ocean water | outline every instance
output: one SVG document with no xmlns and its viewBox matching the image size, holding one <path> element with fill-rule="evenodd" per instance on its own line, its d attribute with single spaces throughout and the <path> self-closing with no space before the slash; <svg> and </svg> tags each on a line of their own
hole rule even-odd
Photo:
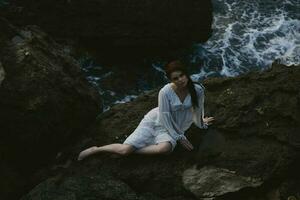
<svg viewBox="0 0 300 200">
<path fill-rule="evenodd" d="M 192 79 L 195 81 L 201 81 L 208 77 L 220 77 L 224 76 L 231 77 L 246 73 L 253 70 L 263 70 L 268 68 L 275 60 L 288 66 L 300 64 L 300 0 L 212 0 L 213 4 L 213 22 L 212 26 L 213 32 L 211 37 L 206 43 L 193 45 L 192 49 L 188 55 L 184 55 L 184 59 L 192 66 Z M 99 92 L 104 99 L 104 104 L 105 110 L 109 109 L 111 105 L 118 103 L 124 103 L 130 101 L 136 97 L 143 91 L 152 89 L 164 84 L 167 81 L 162 67 L 165 61 L 159 60 L 147 63 L 154 71 L 148 73 L 154 76 L 142 77 L 137 81 L 137 87 L 126 95 L 113 91 L 104 90 L 101 86 L 101 80 L 112 75 L 112 72 L 93 63 L 92 58 L 85 58 L 80 60 L 89 81 L 98 88 Z M 141 70 L 141 74 L 145 73 Z"/>
<path fill-rule="evenodd" d="M 288 65 L 300 65 L 300 0 L 213 0 L 214 14 L 212 27 L 213 31 L 212 37 L 204 44 L 195 44 L 193 53 L 189 57 L 191 62 L 199 66 L 199 73 L 193 75 L 201 79 L 211 76 L 236 76 L 257 69 L 263 70 L 269 67 L 274 60 L 278 60 L 281 63 Z"/>
<path fill-rule="evenodd" d="M 104 109 L 104 112 L 110 109 L 112 105 L 129 102 L 138 97 L 142 93 L 151 90 L 160 86 L 167 82 L 167 81 L 162 72 L 155 68 L 151 67 L 151 61 L 143 67 L 132 66 L 132 69 L 121 69 L 118 66 L 108 67 L 95 62 L 94 58 L 87 53 L 85 53 L 77 59 L 81 68 L 90 84 L 97 89 L 102 98 L 102 105 Z M 120 76 L 118 72 L 124 70 L 126 70 L 126 76 Z M 125 84 L 124 87 L 120 86 L 117 88 L 114 87 L 116 83 L 113 82 L 115 81 L 119 84 Z M 131 86 L 128 87 L 128 82 L 131 82 Z M 123 91 L 119 91 L 121 87 Z M 132 80 L 134 82 L 132 85 Z M 134 69 L 134 73 L 132 72 Z M 107 85 L 107 81 L 109 82 Z"/>
</svg>

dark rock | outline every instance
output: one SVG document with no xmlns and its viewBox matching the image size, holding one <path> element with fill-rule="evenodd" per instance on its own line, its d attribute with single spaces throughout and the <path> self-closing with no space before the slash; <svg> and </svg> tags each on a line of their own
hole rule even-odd
<svg viewBox="0 0 300 200">
<path fill-rule="evenodd" d="M 30 200 L 28 199 L 36 200 L 43 199 L 44 194 L 43 193 L 49 190 L 57 191 L 54 193 L 52 193 L 47 196 L 47 199 L 59 199 L 70 200 L 74 199 L 87 200 L 105 199 L 116 200 L 124 199 L 137 200 L 142 200 L 142 198 L 138 198 L 135 192 L 127 185 L 121 181 L 107 175 L 101 174 L 102 175 L 92 176 L 68 177 L 61 181 L 60 182 L 59 177 L 54 177 L 42 183 L 35 187 L 36 188 L 21 200 Z"/>
<path fill-rule="evenodd" d="M 211 32 L 212 12 L 212 5 L 210 0 L 199 1 L 195 0 L 187 0 L 175 1 L 163 0 L 159 1 L 151 0 L 132 0 L 128 1 L 118 0 L 109 1 L 105 0 L 78 0 L 74 1 L 63 0 L 55 1 L 45 0 L 41 1 L 23 0 L 10 1 L 10 6 L 1 11 L 8 19 L 19 25 L 38 25 L 49 34 L 61 39 L 81 41 L 81 47 L 95 50 L 95 54 L 101 55 L 101 60 L 122 64 L 127 61 L 142 60 L 146 57 L 151 58 L 156 55 L 169 55 L 176 50 L 180 50 L 184 47 L 188 47 L 193 43 L 206 41 L 209 37 Z"/>
<path fill-rule="evenodd" d="M 1 61 L 0 63 L 0 87 L 2 82 L 5 78 L 5 71 L 3 67 Z"/>
<path fill-rule="evenodd" d="M 237 175 L 235 171 L 231 171 L 227 169 L 218 168 L 209 166 L 206 166 L 198 170 L 195 166 L 186 170 L 183 174 L 183 183 L 187 189 L 194 193 L 199 199 L 207 200 L 211 200 L 227 193 L 230 193 L 238 191 L 243 188 L 248 187 L 259 187 L 263 182 L 259 179 Z"/>
<path fill-rule="evenodd" d="M 201 130 L 193 126 L 187 131 L 187 136 L 195 146 L 195 150 L 191 152 L 186 151 L 178 145 L 172 155 L 151 157 L 133 155 L 128 157 L 113 159 L 104 154 L 91 157 L 76 165 L 71 165 L 66 171 L 60 172 L 66 176 L 83 176 L 87 174 L 96 176 L 99 172 L 109 174 L 127 184 L 137 193 L 141 195 L 150 193 L 157 197 L 164 199 L 196 199 L 197 194 L 201 194 L 199 182 L 204 177 L 200 174 L 203 169 L 218 169 L 222 172 L 227 172 L 226 186 L 229 190 L 219 190 L 224 186 L 216 179 L 216 173 L 211 173 L 206 175 L 207 180 L 213 180 L 211 184 L 216 183 L 214 187 L 208 188 L 206 192 L 211 192 L 209 198 L 228 200 L 243 199 L 248 200 L 255 199 L 268 200 L 273 198 L 294 196 L 298 199 L 297 186 L 299 174 L 297 165 L 299 157 L 300 103 L 300 67 L 289 67 L 275 64 L 271 69 L 263 72 L 254 72 L 235 78 L 218 78 L 210 79 L 204 82 L 206 89 L 206 115 L 215 117 L 216 121 L 208 130 Z M 75 151 L 80 152 L 83 148 L 93 145 L 101 145 L 110 143 L 121 142 L 135 129 L 139 122 L 148 111 L 157 105 L 157 89 L 139 97 L 133 102 L 115 106 L 110 110 L 100 115 L 96 124 L 92 128 L 93 137 L 81 142 L 76 146 Z M 190 179 L 189 186 L 184 184 L 185 171 L 192 168 L 199 174 L 195 173 L 198 178 Z M 56 190 L 50 189 L 43 189 L 43 199 L 47 199 Z M 36 188 L 33 192 L 39 192 Z M 236 185 L 237 181 L 242 184 Z M 195 185 L 198 189 L 191 186 Z"/>
<path fill-rule="evenodd" d="M 37 169 L 47 164 L 55 159 L 56 155 L 62 147 L 78 138 L 101 111 L 101 100 L 97 91 L 91 87 L 83 75 L 77 62 L 68 54 L 64 48 L 53 41 L 50 37 L 35 26 L 28 26 L 23 29 L 19 29 L 13 26 L 3 18 L 0 18 L 0 25 L 1 29 L 0 38 L 0 125 L 1 129 L 0 134 L 0 155 L 1 161 L 7 164 L 6 168 L 16 172 L 16 177 L 23 177 L 19 182 L 25 182 L 25 177 L 30 175 Z M 6 193 L 1 191 L 1 195 Z"/>
</svg>

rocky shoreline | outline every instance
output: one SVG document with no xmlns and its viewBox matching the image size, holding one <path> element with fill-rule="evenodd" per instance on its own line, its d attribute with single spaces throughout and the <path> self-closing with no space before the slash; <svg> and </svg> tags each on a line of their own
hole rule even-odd
<svg viewBox="0 0 300 200">
<path fill-rule="evenodd" d="M 212 13 L 212 4 L 210 0 L 205 0 L 200 2 L 196 0 L 180 1 L 173 1 L 163 0 L 159 1 L 149 0 L 131 0 L 129 1 L 117 0 L 108 1 L 104 0 L 78 0 L 74 1 L 70 0 L 55 1 L 45 0 L 41 1 L 23 0 L 10 0 L 9 5 L 4 9 L 0 10 L 7 19 L 15 25 L 20 26 L 36 24 L 45 32 L 61 42 L 68 42 L 75 43 L 77 47 L 85 49 L 93 55 L 98 61 L 108 65 L 116 64 L 120 65 L 129 64 L 141 64 L 145 58 L 164 57 L 171 57 L 178 56 L 181 50 L 197 42 L 206 42 L 211 33 Z"/>
<path fill-rule="evenodd" d="M 151 57 L 162 56 L 169 58 L 179 55 L 177 50 L 185 47 L 194 42 L 206 41 L 210 34 L 211 14 L 211 5 L 209 0 L 202 4 L 197 1 L 169 1 L 159 2 L 160 9 L 154 10 L 157 5 L 156 1 L 115 1 L 111 4 L 106 1 L 64 1 L 57 3 L 50 1 L 33 2 L 29 0 L 23 1 L 14 0 L 9 2 L 9 6 L 0 8 L 1 13 L 0 20 L 0 128 L 0 199 L 44 200 L 49 199 L 115 199 L 164 200 L 221 199 L 225 200 L 242 199 L 276 200 L 291 198 L 300 199 L 299 147 L 300 143 L 299 127 L 300 121 L 300 73 L 299 66 L 288 67 L 275 63 L 269 70 L 261 72 L 253 72 L 234 78 L 213 78 L 205 80 L 206 94 L 206 114 L 216 117 L 216 123 L 207 130 L 200 130 L 193 126 L 188 130 L 187 135 L 196 148 L 193 152 L 186 152 L 179 145 L 170 156 L 143 157 L 134 155 L 122 158 L 113 158 L 109 155 L 98 155 L 79 163 L 76 159 L 79 152 L 86 147 L 123 141 L 135 128 L 146 112 L 157 105 L 157 89 L 142 95 L 132 102 L 117 105 L 107 112 L 102 113 L 102 100 L 97 90 L 90 85 L 84 76 L 77 61 L 72 56 L 69 51 L 57 41 L 82 41 L 85 46 L 79 47 L 95 51 L 99 58 L 115 59 L 115 63 L 122 67 L 133 63 L 136 67 L 147 56 Z M 74 18 L 76 14 L 82 17 L 82 21 Z M 144 12 L 134 13 L 138 9 Z M 133 22 L 134 26 L 125 26 Z M 104 13 L 99 16 L 94 13 Z M 112 80 L 112 84 L 119 80 Z M 141 26 L 136 26 L 142 21 Z"/>
<path fill-rule="evenodd" d="M 99 115 L 97 120 L 90 130 L 89 137 L 84 136 L 77 144 L 64 152 L 65 160 L 53 167 L 55 175 L 38 185 L 28 194 L 24 196 L 21 200 L 50 199 L 121 199 L 172 199 L 177 200 L 182 199 L 220 199 L 224 200 L 243 199 L 249 200 L 253 199 L 270 200 L 299 198 L 299 163 L 300 143 L 299 130 L 300 70 L 299 66 L 288 67 L 278 64 L 274 64 L 271 69 L 263 72 L 254 72 L 235 78 L 217 78 L 209 79 L 204 82 L 206 89 L 206 114 L 216 118 L 216 123 L 207 130 L 202 130 L 193 126 L 187 131 L 187 135 L 196 148 L 191 153 L 178 146 L 170 156 L 157 156 L 149 157 L 133 155 L 122 158 L 113 158 L 109 155 L 96 155 L 82 162 L 75 162 L 77 153 L 85 147 L 123 141 L 134 129 L 147 111 L 157 105 L 157 90 L 142 95 L 132 102 L 114 106 L 111 110 Z"/>
<path fill-rule="evenodd" d="M 62 47 L 53 41 L 50 37 L 35 26 L 29 26 L 23 29 L 17 28 L 4 19 L 0 18 L 1 35 L 0 40 L 1 47 L 0 52 L 0 125 L 1 129 L 0 140 L 0 154 L 1 162 L 0 166 L 1 183 L 1 199 L 11 199 L 11 196 L 18 195 L 32 186 L 28 180 L 35 171 L 47 165 L 53 161 L 62 147 L 71 143 L 77 137 L 83 133 L 88 125 L 101 111 L 101 98 L 95 88 L 92 88 L 84 76 L 76 60 L 69 55 Z"/>
<path fill-rule="evenodd" d="M 103 108 L 102 99 L 97 90 L 90 85 L 82 73 L 78 61 L 74 59 L 74 54 L 82 49 L 87 50 L 101 63 L 107 63 L 109 67 L 123 69 L 128 66 L 135 67 L 140 66 L 144 59 L 159 56 L 171 57 L 178 55 L 178 51 L 196 41 L 207 41 L 211 31 L 212 9 L 210 0 L 201 3 L 197 1 L 159 2 L 151 0 L 139 1 L 105 1 L 101 0 L 81 1 L 39 1 L 24 1 L 12 0 L 0 2 L 0 25 L 1 29 L 0 38 L 0 122 L 1 128 L 0 145 L 0 199 L 16 199 L 25 194 L 34 186 L 49 176 L 48 166 L 65 158 L 60 152 L 64 148 L 69 145 L 75 144 L 82 135 L 86 135 L 88 129 Z M 75 50 L 71 52 L 65 45 L 71 45 Z"/>
</svg>

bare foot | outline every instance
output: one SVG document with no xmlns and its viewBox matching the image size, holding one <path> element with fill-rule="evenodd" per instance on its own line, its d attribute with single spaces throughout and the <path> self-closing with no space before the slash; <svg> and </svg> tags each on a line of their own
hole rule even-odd
<svg viewBox="0 0 300 200">
<path fill-rule="evenodd" d="M 94 147 L 91 147 L 81 152 L 80 153 L 77 159 L 79 161 L 80 161 L 87 157 L 91 155 L 95 152 L 96 149 L 97 151 L 98 147 L 96 146 L 92 146 Z"/>
</svg>

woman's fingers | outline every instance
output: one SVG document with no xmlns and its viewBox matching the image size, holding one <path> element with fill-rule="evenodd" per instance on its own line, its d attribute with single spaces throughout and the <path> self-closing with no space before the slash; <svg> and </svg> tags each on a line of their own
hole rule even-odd
<svg viewBox="0 0 300 200">
<path fill-rule="evenodd" d="M 213 121 L 214 119 L 214 117 L 206 117 L 206 121 L 209 122 Z"/>
<path fill-rule="evenodd" d="M 209 117 L 207 121 L 208 121 L 208 125 L 209 124 L 213 123 L 211 122 L 215 120 L 214 119 L 213 117 Z"/>
<path fill-rule="evenodd" d="M 188 151 L 192 150 L 190 146 L 188 144 L 184 143 L 184 147 L 188 150 L 190 150 Z"/>
<path fill-rule="evenodd" d="M 182 139 L 181 138 L 180 143 L 184 148 L 188 149 L 188 148 L 185 143 L 185 141 L 186 140 Z"/>
<path fill-rule="evenodd" d="M 191 150 L 193 149 L 193 145 L 187 140 L 186 139 L 187 144 Z"/>
<path fill-rule="evenodd" d="M 188 150 L 192 150 L 193 148 L 193 146 L 188 140 L 184 139 L 180 141 L 182 142 L 181 143 L 183 146 L 184 147 Z"/>
<path fill-rule="evenodd" d="M 214 121 L 214 117 L 204 117 L 203 121 L 208 125 L 212 124 L 212 121 Z"/>
</svg>

